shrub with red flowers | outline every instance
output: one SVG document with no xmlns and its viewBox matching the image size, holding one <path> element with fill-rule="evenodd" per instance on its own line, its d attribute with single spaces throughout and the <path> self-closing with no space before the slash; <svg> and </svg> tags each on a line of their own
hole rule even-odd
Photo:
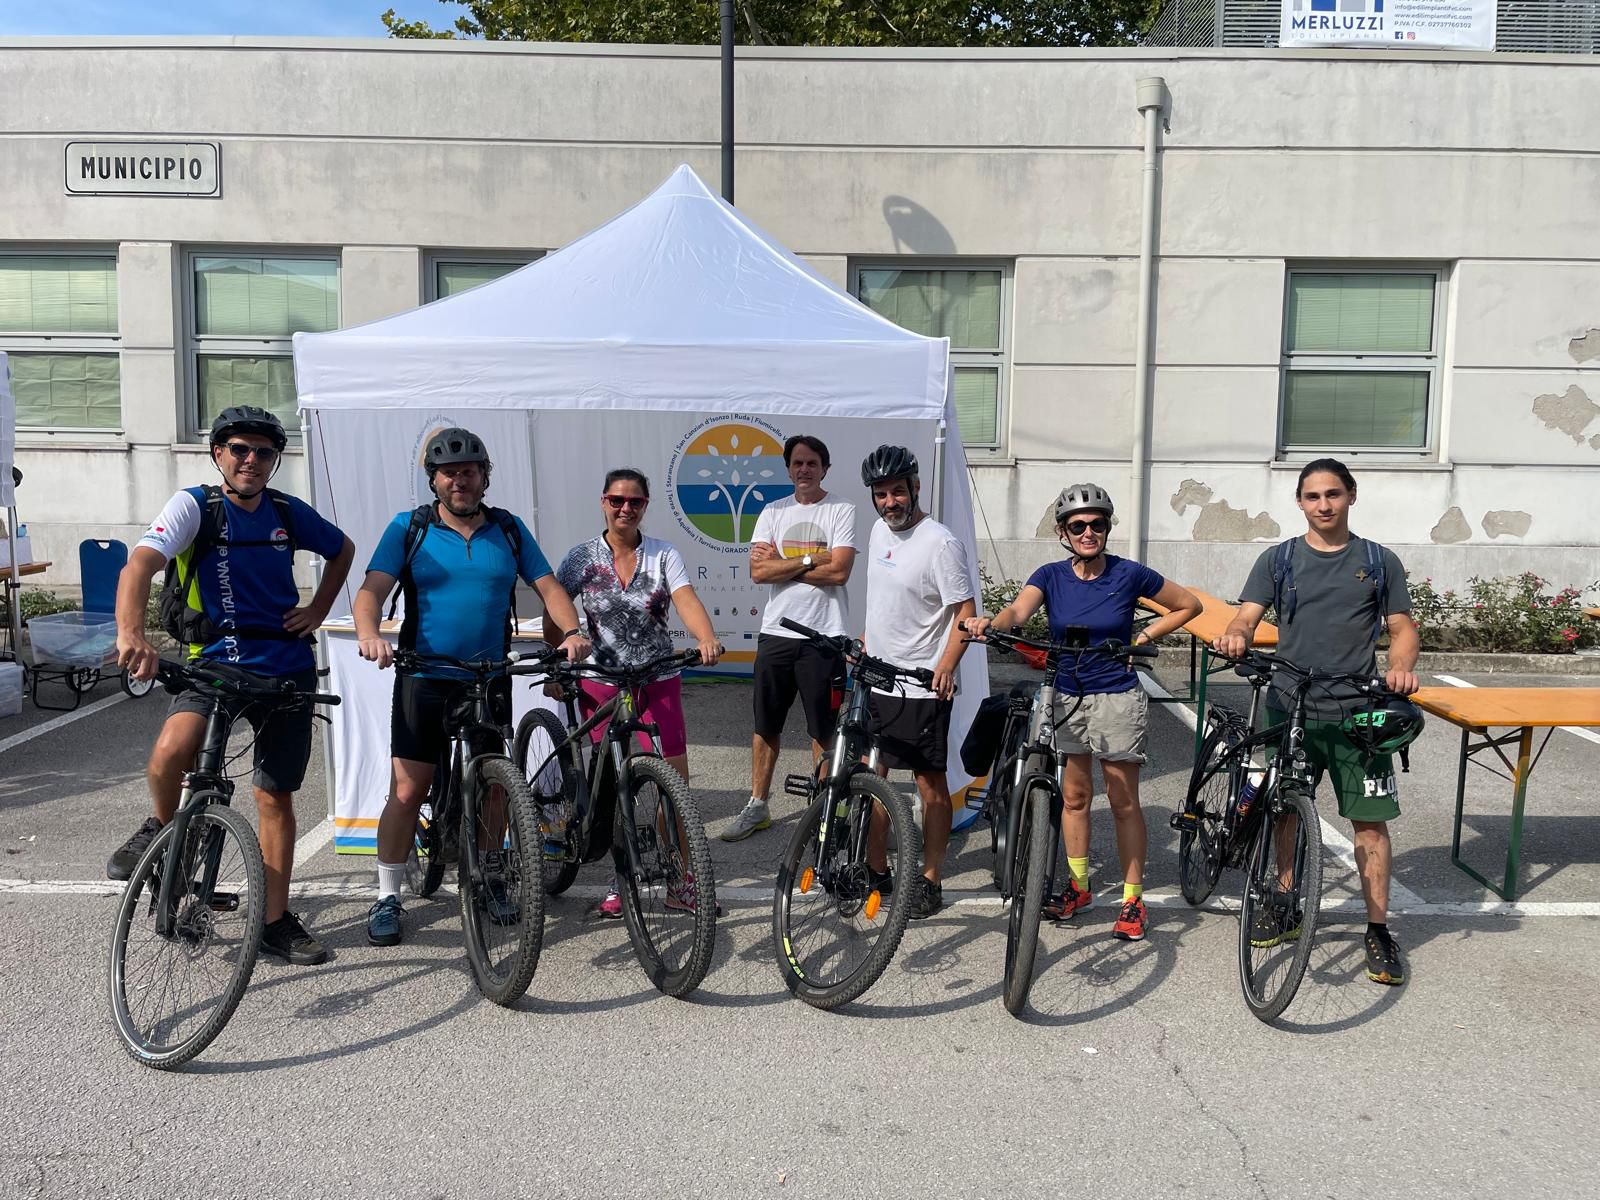
<svg viewBox="0 0 1600 1200">
<path fill-rule="evenodd" d="M 1435 590 L 1431 579 L 1407 580 L 1413 607 L 1412 614 L 1419 627 L 1424 649 L 1538 653 L 1569 653 L 1600 643 L 1600 623 L 1585 615 L 1581 589 L 1567 587 L 1551 592 L 1547 581 L 1531 571 L 1517 575 L 1489 578 L 1472 577 L 1464 596 L 1452 590 Z"/>
</svg>

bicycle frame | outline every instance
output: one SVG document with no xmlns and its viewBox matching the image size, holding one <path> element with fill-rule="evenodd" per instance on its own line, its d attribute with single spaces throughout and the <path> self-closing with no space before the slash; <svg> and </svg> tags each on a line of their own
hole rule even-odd
<svg viewBox="0 0 1600 1200">
<path fill-rule="evenodd" d="M 577 722 L 575 688 L 567 690 L 564 700 L 567 713 L 568 739 L 586 768 L 579 776 L 576 802 L 579 824 L 580 862 L 595 862 L 615 846 L 612 830 L 618 816 L 619 798 L 625 807 L 630 794 L 626 786 L 629 760 L 641 753 L 631 735 L 641 731 L 648 736 L 653 756 L 663 758 L 657 724 L 639 720 L 632 686 L 618 686 L 616 694 L 602 704 L 587 720 Z M 632 838 L 623 838 L 630 870 L 640 870 Z M 590 736 L 593 730 L 609 720 L 600 748 L 592 748 Z M 620 814 L 631 819 L 631 812 Z M 585 760 L 584 749 L 591 751 Z"/>
<path fill-rule="evenodd" d="M 177 919 L 175 888 L 188 828 L 201 805 L 195 802 L 198 797 L 219 797 L 222 803 L 231 804 L 235 783 L 225 774 L 224 757 L 233 725 L 221 698 L 213 697 L 202 744 L 194 769 L 184 774 L 178 808 L 173 819 L 174 832 L 164 861 L 160 886 L 157 896 L 156 933 L 165 939 L 174 935 Z M 208 840 L 200 894 L 209 907 L 215 894 L 222 846 L 222 830 L 213 830 Z"/>
</svg>

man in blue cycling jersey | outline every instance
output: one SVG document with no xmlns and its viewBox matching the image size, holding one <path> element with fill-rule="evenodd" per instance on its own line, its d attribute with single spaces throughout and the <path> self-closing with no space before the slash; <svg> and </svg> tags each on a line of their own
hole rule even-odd
<svg viewBox="0 0 1600 1200">
<path fill-rule="evenodd" d="M 288 440 L 278 416 L 259 407 L 226 408 L 212 424 L 211 456 L 222 477 L 221 487 L 193 487 L 176 492 L 133 550 L 119 580 L 116 605 L 119 662 L 138 680 L 154 676 L 159 654 L 146 637 L 145 624 L 152 581 L 173 559 L 196 639 L 187 645 L 188 658 L 234 667 L 259 677 L 291 680 L 299 690 L 316 691 L 312 636 L 326 618 L 356 553 L 352 541 L 303 501 L 267 488 Z M 233 716 L 248 719 L 254 729 L 254 792 L 260 816 L 259 840 L 266 873 L 266 907 L 261 949 L 300 966 L 326 960 L 327 950 L 286 907 L 297 832 L 292 797 L 302 783 L 311 748 L 312 710 L 265 712 L 242 701 L 228 701 Z M 127 879 L 156 834 L 176 813 L 184 775 L 193 765 L 204 738 L 210 699 L 188 691 L 176 697 L 151 754 L 147 774 L 155 813 L 110 858 L 106 872 L 111 879 Z M 292 573 L 296 548 L 322 556 L 327 563 L 313 600 L 303 606 Z"/>
<path fill-rule="evenodd" d="M 572 601 L 555 578 L 544 554 L 521 518 L 482 503 L 493 465 L 481 440 L 467 430 L 450 427 L 432 436 L 424 452 L 424 467 L 436 501 L 415 511 L 399 512 L 382 535 L 353 606 L 360 655 L 384 668 L 393 661 L 393 648 L 379 630 L 383 600 L 399 585 L 406 605 L 399 640 L 402 649 L 467 661 L 502 657 L 508 650 L 514 590 L 518 577 L 535 588 L 570 660 L 577 661 L 590 653 Z M 403 909 L 400 895 L 421 805 L 425 802 L 446 737 L 446 713 L 467 674 L 447 667 L 428 664 L 414 673 L 397 674 L 391 717 L 392 788 L 377 828 L 378 898 L 369 911 L 368 938 L 373 945 L 388 946 L 401 942 Z M 491 682 L 490 702 L 499 721 L 510 723 L 510 677 L 503 674 Z"/>
</svg>

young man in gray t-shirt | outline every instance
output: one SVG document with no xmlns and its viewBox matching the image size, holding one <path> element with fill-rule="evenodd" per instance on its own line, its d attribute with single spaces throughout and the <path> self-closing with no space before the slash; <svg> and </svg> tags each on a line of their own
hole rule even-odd
<svg viewBox="0 0 1600 1200">
<path fill-rule="evenodd" d="M 1386 687 L 1403 696 L 1417 691 L 1416 663 L 1420 647 L 1403 566 L 1391 550 L 1381 549 L 1382 589 L 1366 541 L 1349 532 L 1349 509 L 1356 499 L 1356 482 L 1341 462 L 1321 458 L 1303 468 L 1295 491 L 1308 531 L 1292 543 L 1292 618 L 1279 613 L 1279 654 L 1297 666 L 1331 672 L 1376 676 L 1376 631 L 1380 620 L 1390 639 Z M 1404 982 L 1404 967 L 1386 924 L 1392 849 L 1386 823 L 1399 814 L 1392 763 L 1386 754 L 1365 758 L 1344 736 L 1340 722 L 1363 702 L 1349 686 L 1318 684 L 1308 694 L 1305 750 L 1316 778 L 1328 772 L 1337 796 L 1340 815 L 1352 821 L 1356 859 L 1369 918 L 1366 945 L 1369 978 L 1390 985 Z M 1274 605 L 1280 585 L 1273 580 L 1276 545 L 1259 556 L 1242 591 L 1237 615 L 1214 645 L 1222 655 L 1243 656 L 1268 607 Z M 1275 918 L 1269 908 L 1262 916 L 1294 927 L 1251 931 L 1257 945 L 1268 945 L 1298 935 L 1298 914 L 1285 913 Z M 1275 682 L 1268 703 L 1268 720 L 1275 725 L 1287 719 L 1288 700 Z"/>
</svg>

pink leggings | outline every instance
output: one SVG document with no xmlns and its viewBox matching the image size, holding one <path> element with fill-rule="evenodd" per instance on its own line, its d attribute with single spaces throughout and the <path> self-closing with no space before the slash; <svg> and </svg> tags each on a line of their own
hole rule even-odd
<svg viewBox="0 0 1600 1200">
<path fill-rule="evenodd" d="M 653 682 L 635 692 L 636 715 L 639 720 L 657 724 L 664 757 L 674 757 L 686 754 L 687 744 L 680 678 L 676 676 Z M 580 681 L 579 710 L 585 721 L 616 693 L 617 688 L 591 679 Z M 596 744 L 600 741 L 609 722 L 603 722 L 590 732 Z M 648 736 L 638 731 L 635 735 L 641 749 L 651 751 Z"/>
</svg>

